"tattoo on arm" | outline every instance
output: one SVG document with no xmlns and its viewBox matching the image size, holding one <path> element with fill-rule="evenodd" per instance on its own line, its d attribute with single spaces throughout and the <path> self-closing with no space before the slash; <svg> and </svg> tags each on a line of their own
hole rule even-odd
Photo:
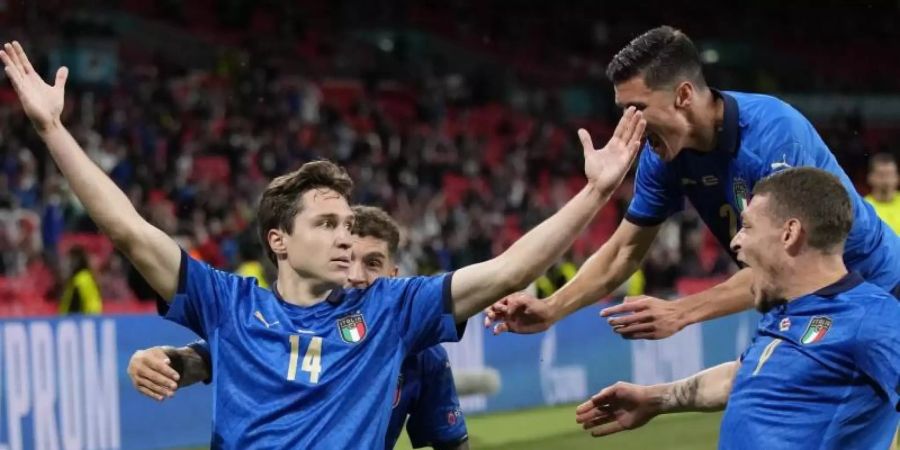
<svg viewBox="0 0 900 450">
<path fill-rule="evenodd" d="M 662 398 L 662 412 L 701 411 L 715 411 L 722 410 L 726 404 L 731 391 L 733 379 L 740 366 L 740 362 L 731 362 L 708 369 L 682 380 L 665 385 Z"/>
</svg>

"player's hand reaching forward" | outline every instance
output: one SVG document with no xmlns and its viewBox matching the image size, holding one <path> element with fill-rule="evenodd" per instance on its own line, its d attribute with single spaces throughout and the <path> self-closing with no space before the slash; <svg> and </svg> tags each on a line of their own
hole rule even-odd
<svg viewBox="0 0 900 450">
<path fill-rule="evenodd" d="M 58 68 L 54 85 L 47 84 L 34 69 L 20 44 L 15 41 L 11 43 L 6 43 L 0 51 L 0 57 L 5 67 L 5 71 L 13 86 L 22 104 L 24 111 L 38 131 L 43 131 L 54 124 L 59 124 L 64 104 L 64 89 L 69 70 L 65 67 Z"/>
<path fill-rule="evenodd" d="M 149 397 L 159 401 L 173 396 L 178 386 L 179 374 L 171 365 L 171 360 L 164 347 L 153 347 L 148 349 L 135 352 L 129 362 L 127 372 L 137 390 Z"/>
<path fill-rule="evenodd" d="M 619 382 L 600 391 L 587 401 L 577 407 L 576 412 L 576 422 L 582 425 L 585 430 L 589 430 L 594 437 L 598 437 L 636 428 L 643 426 L 662 412 L 662 402 L 660 397 L 652 392 L 652 388 L 623 382 Z"/>
<path fill-rule="evenodd" d="M 629 107 L 622 116 L 611 138 L 602 149 L 596 150 L 593 144 L 589 133 L 582 128 L 577 131 L 582 144 L 585 160 L 585 173 L 590 183 L 597 189 L 604 193 L 609 193 L 618 188 L 634 161 L 640 149 L 643 139 L 646 122 L 642 117 L 642 113 L 633 107 Z"/>
<path fill-rule="evenodd" d="M 485 318 L 484 323 L 485 327 L 493 327 L 494 335 L 499 334 L 507 331 L 524 334 L 538 333 L 547 330 L 556 320 L 553 314 L 553 309 L 545 302 L 523 292 L 519 292 L 508 296 L 496 302 L 485 310 Z"/>
<path fill-rule="evenodd" d="M 673 335 L 686 326 L 682 309 L 683 304 L 677 301 L 669 301 L 647 296 L 635 296 L 626 298 L 622 304 L 606 308 L 600 312 L 602 317 L 610 317 L 607 322 L 612 326 L 614 331 L 627 339 L 663 339 Z M 617 317 L 611 317 L 620 314 L 625 314 Z"/>
</svg>

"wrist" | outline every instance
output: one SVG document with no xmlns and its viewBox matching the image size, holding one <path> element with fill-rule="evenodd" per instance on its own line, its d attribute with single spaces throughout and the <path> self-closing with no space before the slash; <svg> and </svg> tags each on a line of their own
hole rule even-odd
<svg viewBox="0 0 900 450">
<path fill-rule="evenodd" d="M 34 126 L 39 135 L 43 138 L 49 135 L 57 132 L 63 129 L 61 118 L 57 117 L 50 120 L 49 122 L 41 124 L 33 123 Z"/>
<path fill-rule="evenodd" d="M 669 412 L 673 412 L 676 406 L 672 403 L 671 384 L 659 384 L 644 387 L 645 393 L 647 399 L 646 404 L 650 406 L 656 414 L 664 414 Z"/>
</svg>

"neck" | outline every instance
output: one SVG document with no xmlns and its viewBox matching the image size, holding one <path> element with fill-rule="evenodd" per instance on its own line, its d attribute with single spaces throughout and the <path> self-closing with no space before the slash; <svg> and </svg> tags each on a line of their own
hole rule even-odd
<svg viewBox="0 0 900 450">
<path fill-rule="evenodd" d="M 307 278 L 300 275 L 287 264 L 280 264 L 278 268 L 277 285 L 276 283 L 277 292 L 286 303 L 302 306 L 312 306 L 322 302 L 326 299 L 332 289 L 340 287 L 335 284 L 313 279 Z"/>
<path fill-rule="evenodd" d="M 892 190 L 874 190 L 870 193 L 874 199 L 879 202 L 886 203 L 892 201 L 895 195 L 896 195 L 896 191 Z"/>
<path fill-rule="evenodd" d="M 783 268 L 779 273 L 782 296 L 790 301 L 817 291 L 838 281 L 848 273 L 841 254 L 823 254 L 816 251 L 808 251 L 803 255 L 794 258 L 789 265 Z"/>
<path fill-rule="evenodd" d="M 687 147 L 700 151 L 707 152 L 711 151 L 716 147 L 718 134 L 717 131 L 722 125 L 724 121 L 724 100 L 712 94 L 714 93 L 708 88 L 700 94 L 698 91 L 696 107 L 692 109 L 691 113 L 689 117 L 691 130 L 688 137 Z"/>
</svg>

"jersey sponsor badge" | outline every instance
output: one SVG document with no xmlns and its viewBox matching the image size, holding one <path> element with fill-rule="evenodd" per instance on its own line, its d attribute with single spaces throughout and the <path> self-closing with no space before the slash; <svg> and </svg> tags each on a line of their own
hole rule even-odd
<svg viewBox="0 0 900 450">
<path fill-rule="evenodd" d="M 823 316 L 814 316 L 811 320 L 806 330 L 802 336 L 801 341 L 804 344 L 811 344 L 822 340 L 832 325 L 832 321 L 829 317 Z"/>
<path fill-rule="evenodd" d="M 354 313 L 339 319 L 337 323 L 341 337 L 345 342 L 353 344 L 357 343 L 363 340 L 367 333 L 367 327 L 363 315 L 360 313 Z"/>
<path fill-rule="evenodd" d="M 779 330 L 783 332 L 788 330 L 791 326 L 791 322 L 789 318 L 785 316 L 780 322 L 779 326 Z"/>
</svg>

